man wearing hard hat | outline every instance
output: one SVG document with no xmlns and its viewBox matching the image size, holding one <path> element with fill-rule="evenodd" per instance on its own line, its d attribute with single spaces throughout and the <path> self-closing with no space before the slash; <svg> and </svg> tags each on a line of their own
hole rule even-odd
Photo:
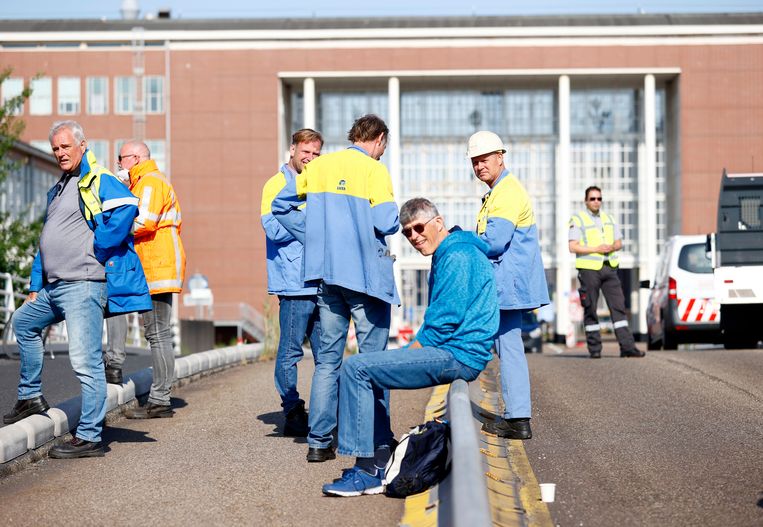
<svg viewBox="0 0 763 527">
<path fill-rule="evenodd" d="M 530 439 L 532 435 L 530 424 L 531 406 L 529 372 L 521 336 L 521 316 L 523 311 L 532 310 L 549 303 L 548 291 L 533 210 L 528 194 L 517 178 L 506 169 L 504 160 L 506 149 L 498 135 L 488 131 L 480 131 L 469 137 L 467 155 L 471 160 L 475 176 L 489 187 L 477 219 L 477 235 L 490 246 L 487 255 L 492 263 L 497 283 L 500 314 L 500 323 L 495 345 L 500 361 L 502 392 L 505 407 L 503 419 L 485 423 L 482 428 L 487 432 L 501 437 L 513 439 Z"/>
</svg>

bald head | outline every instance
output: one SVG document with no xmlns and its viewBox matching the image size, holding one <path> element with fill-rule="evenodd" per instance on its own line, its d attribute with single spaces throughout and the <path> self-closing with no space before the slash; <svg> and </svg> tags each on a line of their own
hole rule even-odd
<svg viewBox="0 0 763 527">
<path fill-rule="evenodd" d="M 121 167 L 128 171 L 137 164 L 150 159 L 150 150 L 144 142 L 136 140 L 130 140 L 132 141 L 125 142 L 120 149 L 118 161 Z"/>
</svg>

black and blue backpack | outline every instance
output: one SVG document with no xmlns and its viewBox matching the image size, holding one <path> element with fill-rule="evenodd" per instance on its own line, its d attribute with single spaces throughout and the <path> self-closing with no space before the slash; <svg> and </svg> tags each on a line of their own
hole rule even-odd
<svg viewBox="0 0 763 527">
<path fill-rule="evenodd" d="M 386 496 L 401 498 L 420 493 L 443 481 L 450 471 L 450 454 L 449 450 L 450 434 L 449 423 L 445 420 L 436 419 L 415 427 L 408 433 L 404 435 L 390 457 L 385 469 Z"/>
</svg>

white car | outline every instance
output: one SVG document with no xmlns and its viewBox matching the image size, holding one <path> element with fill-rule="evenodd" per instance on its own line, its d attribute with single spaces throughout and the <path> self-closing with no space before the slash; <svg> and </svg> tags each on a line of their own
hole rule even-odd
<svg viewBox="0 0 763 527">
<path fill-rule="evenodd" d="M 706 248 L 706 235 L 678 235 L 669 238 L 659 263 L 655 279 L 652 285 L 646 315 L 649 350 L 665 349 L 674 351 L 679 343 L 716 343 L 722 341 L 720 330 L 720 310 L 714 294 L 713 269 Z M 642 287 L 650 287 L 649 281 L 644 281 Z"/>
</svg>

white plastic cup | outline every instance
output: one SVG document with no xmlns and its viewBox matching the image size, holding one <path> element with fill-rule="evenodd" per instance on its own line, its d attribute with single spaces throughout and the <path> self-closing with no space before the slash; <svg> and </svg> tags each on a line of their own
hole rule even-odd
<svg viewBox="0 0 763 527">
<path fill-rule="evenodd" d="M 541 497 L 541 501 L 549 503 L 554 502 L 555 498 L 555 483 L 541 483 L 540 485 Z"/>
</svg>

